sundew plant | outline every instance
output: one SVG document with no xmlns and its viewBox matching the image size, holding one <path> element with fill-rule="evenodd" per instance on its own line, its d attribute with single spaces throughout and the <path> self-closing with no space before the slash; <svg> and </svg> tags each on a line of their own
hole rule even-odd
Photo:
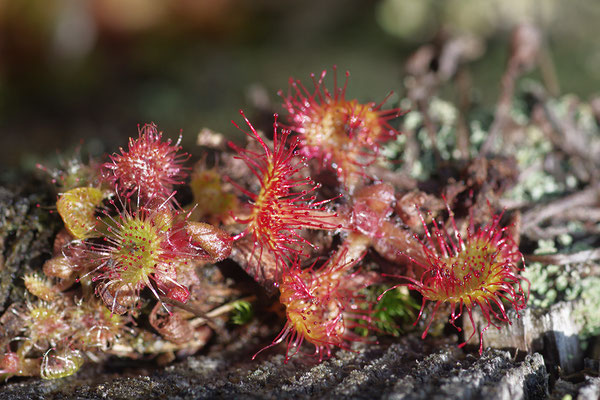
<svg viewBox="0 0 600 400">
<path fill-rule="evenodd" d="M 272 352 L 284 352 L 286 362 L 293 357 L 307 357 L 319 362 L 334 356 L 338 350 L 354 351 L 377 342 L 378 334 L 408 334 L 407 315 L 420 322 L 424 340 L 433 321 L 442 319 L 457 327 L 462 320 L 473 321 L 473 313 L 481 313 L 488 324 L 476 332 L 481 339 L 488 327 L 501 328 L 511 322 L 510 308 L 518 313 L 527 306 L 528 295 L 517 225 L 510 223 L 511 211 L 504 211 L 497 201 L 510 184 L 495 184 L 493 197 L 485 180 L 477 181 L 467 171 L 480 167 L 481 159 L 462 158 L 463 171 L 418 181 L 402 162 L 402 126 L 406 112 L 387 98 L 378 103 L 349 98 L 345 89 L 352 83 L 347 72 L 341 85 L 336 70 L 311 76 L 311 85 L 291 78 L 287 93 L 279 92 L 284 105 L 267 126 L 260 126 L 243 112 L 231 128 L 245 133 L 244 140 L 202 147 L 205 157 L 195 160 L 181 148 L 181 137 L 174 142 L 153 123 L 134 129 L 126 147 L 91 162 L 73 161 L 67 169 L 42 167 L 56 187 L 55 209 L 65 226 L 56 236 L 52 255 L 39 270 L 24 276 L 25 300 L 11 304 L 0 318 L 0 377 L 35 376 L 50 380 L 74 374 L 85 362 L 102 362 L 110 357 L 137 358 L 193 354 L 209 344 L 213 334 L 216 341 L 259 330 L 248 328 L 270 322 L 272 337 L 261 337 L 254 358 L 258 360 Z M 376 297 L 402 285 L 402 295 L 391 295 L 379 306 Z M 226 278 L 219 270 L 224 266 L 236 269 L 238 279 Z M 215 132 L 215 144 L 228 142 Z M 393 146 L 395 160 L 387 159 Z"/>
</svg>

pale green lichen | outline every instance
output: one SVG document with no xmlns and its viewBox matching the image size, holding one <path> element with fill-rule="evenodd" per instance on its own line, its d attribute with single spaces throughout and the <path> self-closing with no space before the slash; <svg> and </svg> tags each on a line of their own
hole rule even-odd
<svg viewBox="0 0 600 400">
<path fill-rule="evenodd" d="M 472 120 L 469 125 L 471 131 L 470 140 L 471 146 L 469 150 L 471 155 L 474 156 L 478 153 L 480 147 L 485 141 L 487 137 L 488 133 L 482 126 L 482 121 Z"/>
<path fill-rule="evenodd" d="M 570 246 L 573 242 L 573 238 L 570 234 L 566 233 L 564 233 L 557 236 L 557 239 L 559 243 L 560 244 L 564 247 L 566 247 Z"/>
<path fill-rule="evenodd" d="M 418 128 L 422 123 L 422 114 L 416 111 L 412 111 L 408 113 L 407 113 L 404 120 L 404 129 L 409 130 L 414 130 Z"/>
<path fill-rule="evenodd" d="M 437 128 L 437 132 L 435 137 L 437 149 L 440 155 L 443 160 L 449 160 L 458 157 L 456 153 L 456 131 L 455 127 L 458 112 L 452 104 L 438 98 L 432 98 L 429 105 L 429 115 L 433 123 Z M 417 131 L 417 137 L 421 145 L 423 156 L 432 161 L 427 165 L 435 166 L 434 160 L 433 145 L 430 134 L 424 126 Z"/>
<path fill-rule="evenodd" d="M 548 308 L 559 301 L 575 301 L 574 321 L 582 326 L 580 337 L 584 340 L 590 337 L 600 334 L 600 315 L 597 311 L 600 307 L 600 277 L 591 275 L 592 264 L 588 263 L 557 265 L 550 264 L 546 265 L 539 262 L 529 262 L 522 275 L 531 282 L 529 304 L 535 307 Z M 584 250 L 589 250 L 591 247 L 580 241 L 576 242 L 570 234 L 563 234 L 557 237 L 557 241 L 563 253 L 572 253 Z M 552 240 L 539 240 L 535 254 L 545 255 L 558 253 L 556 242 Z M 575 231 L 578 226 L 571 226 Z"/>
<path fill-rule="evenodd" d="M 536 249 L 534 250 L 534 254 L 539 255 L 550 254 L 554 254 L 558 251 L 555 245 L 554 240 L 550 239 L 546 240 L 544 239 L 540 239 L 542 240 L 538 240 L 538 245 Z"/>
<path fill-rule="evenodd" d="M 600 335 L 600 314 L 598 311 L 600 308 L 600 277 L 595 276 L 591 276 L 581 280 L 579 285 L 580 301 L 574 312 L 575 322 L 581 322 L 583 326 L 580 336 L 584 339 L 594 336 Z"/>
<path fill-rule="evenodd" d="M 547 267 L 538 262 L 528 264 L 526 269 L 522 274 L 524 278 L 528 279 L 531 284 L 530 289 L 530 293 L 529 304 L 538 307 L 548 308 L 552 303 L 547 296 L 547 294 L 551 288 L 551 275 Z"/>
<path fill-rule="evenodd" d="M 521 126 L 522 132 L 518 144 L 513 150 L 519 169 L 522 173 L 519 182 L 507 195 L 510 199 L 521 201 L 537 201 L 549 196 L 557 195 L 568 189 L 573 190 L 577 188 L 579 182 L 569 165 L 570 159 L 565 162 L 562 174 L 547 170 L 546 165 L 555 145 L 548 136 L 525 112 L 526 106 L 516 100 L 510 113 L 512 120 Z M 599 132 L 592 109 L 589 104 L 581 103 L 573 96 L 568 95 L 557 99 L 551 99 L 547 101 L 546 106 L 549 114 L 553 116 L 559 121 L 572 125 L 567 127 L 559 126 L 554 134 L 559 137 L 563 135 L 567 137 L 569 130 L 576 130 L 578 135 L 583 137 L 580 143 L 586 143 L 586 147 L 592 149 L 600 147 Z M 552 161 L 551 165 L 556 164 L 556 160 Z M 560 174 L 561 178 L 557 178 Z"/>
<path fill-rule="evenodd" d="M 434 96 L 429 103 L 428 114 L 436 130 L 435 134 L 437 151 L 443 160 L 449 160 L 459 158 L 459 154 L 456 145 L 456 127 L 458 111 L 453 104 Z M 425 126 L 422 114 L 417 111 L 411 111 L 405 115 L 401 131 L 406 132 L 413 132 L 420 148 L 420 156 L 411 164 L 410 175 L 416 179 L 428 179 L 436 170 L 435 155 L 433 143 L 430 134 Z M 406 146 L 406 138 L 401 134 L 396 140 L 387 144 L 382 151 L 385 157 L 392 160 L 402 159 L 402 155 Z M 407 103 L 404 108 L 412 108 Z M 387 166 L 393 168 L 392 164 Z"/>
<path fill-rule="evenodd" d="M 557 193 L 564 190 L 564 185 L 561 185 L 552 175 L 545 171 L 543 167 L 544 161 L 548 155 L 552 150 L 552 144 L 545 136 L 538 126 L 533 125 L 529 125 L 528 122 L 523 122 L 523 135 L 522 142 L 514 150 L 514 155 L 517 161 L 520 171 L 523 171 L 518 183 L 512 190 L 508 192 L 507 197 L 521 201 L 537 201 L 548 195 Z"/>
</svg>

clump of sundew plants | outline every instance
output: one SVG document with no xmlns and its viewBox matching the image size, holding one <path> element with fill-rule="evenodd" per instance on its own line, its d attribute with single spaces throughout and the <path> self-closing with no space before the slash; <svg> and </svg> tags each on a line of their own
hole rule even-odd
<svg viewBox="0 0 600 400">
<path fill-rule="evenodd" d="M 269 351 L 284 351 L 286 363 L 291 357 L 312 357 L 316 363 L 334 356 L 338 349 L 354 351 L 354 343 L 376 343 L 378 335 L 405 333 L 408 316 L 424 323 L 424 339 L 434 321 L 446 321 L 457 327 L 459 318 L 473 321 L 472 313 L 482 313 L 488 324 L 477 332 L 511 323 L 509 309 L 519 312 L 527 306 L 529 282 L 520 275 L 524 268 L 519 228 L 511 211 L 502 209 L 499 199 L 514 183 L 514 170 L 502 156 L 466 153 L 455 159 L 451 152 L 437 160 L 440 171 L 429 168 L 431 176 L 418 180 L 403 156 L 403 134 L 400 128 L 410 110 L 378 103 L 346 98 L 349 72 L 342 87 L 338 85 L 336 68 L 330 85 L 323 70 L 310 86 L 291 78 L 288 95 L 281 94 L 284 110 L 262 131 L 243 112 L 233 125 L 246 134 L 246 141 L 205 147 L 206 157 L 195 163 L 183 149 L 151 124 L 140 126 L 126 148 L 87 163 L 75 160 L 65 169 L 45 168 L 58 191 L 55 207 L 65 226 L 56 236 L 53 256 L 37 271 L 24 277 L 25 302 L 11 304 L 0 318 L 0 377 L 35 376 L 50 380 L 74 374 L 85 362 L 100 362 L 111 356 L 134 358 L 192 354 L 209 344 L 211 335 L 251 323 L 260 324 L 268 312 L 280 318 L 280 332 L 255 350 L 255 360 Z M 237 283 L 213 271 L 225 262 L 235 265 L 254 285 Z M 442 166 L 455 160 L 452 170 Z"/>
</svg>

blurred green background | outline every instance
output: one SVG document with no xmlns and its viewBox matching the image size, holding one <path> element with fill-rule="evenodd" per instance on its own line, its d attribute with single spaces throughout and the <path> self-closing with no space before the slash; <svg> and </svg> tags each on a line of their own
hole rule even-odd
<svg viewBox="0 0 600 400">
<path fill-rule="evenodd" d="M 309 74 L 336 65 L 351 72 L 348 96 L 379 102 L 391 89 L 398 93 L 392 102 L 403 96 L 403 69 L 408 56 L 423 44 L 431 42 L 441 31 L 472 36 L 481 42 L 483 52 L 470 66 L 474 99 L 493 109 L 508 54 L 510 32 L 518 23 L 529 22 L 539 27 L 562 93 L 572 92 L 586 99 L 598 91 L 600 80 L 600 2 L 592 0 L 379 0 L 335 0 L 323 1 L 245 0 L 0 0 L 0 173 L 17 168 L 32 169 L 36 162 L 49 162 L 58 152 L 72 149 L 83 140 L 83 152 L 97 155 L 126 144 L 127 137 L 137 135 L 137 124 L 154 121 L 167 136 L 175 137 L 183 130 L 185 150 L 193 151 L 196 135 L 204 126 L 230 135 L 236 132 L 229 120 L 239 119 L 238 110 L 244 108 L 251 116 L 257 108 L 276 111 L 280 106 L 277 89 L 285 89 L 291 76 L 310 84 Z"/>
</svg>

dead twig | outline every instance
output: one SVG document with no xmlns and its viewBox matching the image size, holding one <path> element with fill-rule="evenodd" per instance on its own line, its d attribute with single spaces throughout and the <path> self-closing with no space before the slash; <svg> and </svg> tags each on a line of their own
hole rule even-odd
<svg viewBox="0 0 600 400">
<path fill-rule="evenodd" d="M 441 164 L 442 160 L 437 141 L 437 132 L 438 130 L 433 121 L 429 113 L 429 104 L 428 106 L 429 99 L 425 100 L 417 100 L 416 103 L 418 111 L 421 113 L 423 120 L 423 124 L 425 128 L 432 145 L 432 149 L 437 166 Z"/>
<path fill-rule="evenodd" d="M 547 104 L 546 96 L 542 88 L 539 87 L 530 91 L 538 104 L 536 106 L 532 115 L 537 124 L 555 147 L 568 156 L 572 165 L 572 170 L 580 181 L 589 181 L 599 178 L 597 160 L 598 156 L 583 133 L 579 130 L 574 120 L 575 104 L 572 105 L 567 116 L 563 118 L 559 118 L 556 114 Z"/>
<path fill-rule="evenodd" d="M 565 221 L 575 220 L 585 222 L 600 222 L 600 208 L 594 207 L 580 207 L 567 210 L 563 216 Z"/>
<path fill-rule="evenodd" d="M 471 80 L 466 68 L 461 68 L 457 71 L 456 78 L 456 83 L 458 94 L 458 106 L 457 133 L 457 141 L 456 146 L 460 154 L 463 159 L 470 159 L 470 135 L 471 135 L 467 118 L 468 111 L 470 107 L 470 102 Z"/>
<path fill-rule="evenodd" d="M 500 94 L 493 121 L 489 129 L 487 137 L 480 150 L 480 155 L 483 156 L 492 152 L 497 139 L 509 124 L 510 120 L 510 111 L 512 104 L 517 79 L 525 72 L 538 63 L 538 55 L 541 42 L 541 36 L 538 30 L 530 25 L 524 24 L 517 27 L 513 33 L 511 43 L 511 50 L 506 69 L 501 79 L 501 85 Z"/>
<path fill-rule="evenodd" d="M 564 254 L 538 255 L 525 255 L 524 257 L 526 262 L 540 262 L 546 264 L 560 265 L 573 264 L 578 264 L 592 261 L 600 259 L 600 249 L 589 250 L 581 251 L 576 253 Z M 600 266 L 596 269 L 600 270 Z"/>
<path fill-rule="evenodd" d="M 543 221 L 555 215 L 564 213 L 576 207 L 587 207 L 597 205 L 600 195 L 600 185 L 595 185 L 582 191 L 541 206 L 536 207 L 528 211 L 523 214 L 523 232 L 531 230 Z"/>
<path fill-rule="evenodd" d="M 203 319 L 208 326 L 220 334 L 224 334 L 224 333 L 221 327 L 217 325 L 213 318 L 209 315 L 200 310 L 196 307 L 190 304 L 186 304 L 181 302 L 164 296 L 160 296 L 160 300 L 165 303 L 189 312 L 194 315 Z"/>
<path fill-rule="evenodd" d="M 236 300 L 218 307 L 205 314 L 204 316 L 200 316 L 191 320 L 190 324 L 194 327 L 200 326 L 206 323 L 207 325 L 209 320 L 230 312 L 235 309 L 235 305 L 238 301 L 242 301 L 251 302 L 256 301 L 257 297 L 253 295 L 240 299 Z"/>
</svg>

